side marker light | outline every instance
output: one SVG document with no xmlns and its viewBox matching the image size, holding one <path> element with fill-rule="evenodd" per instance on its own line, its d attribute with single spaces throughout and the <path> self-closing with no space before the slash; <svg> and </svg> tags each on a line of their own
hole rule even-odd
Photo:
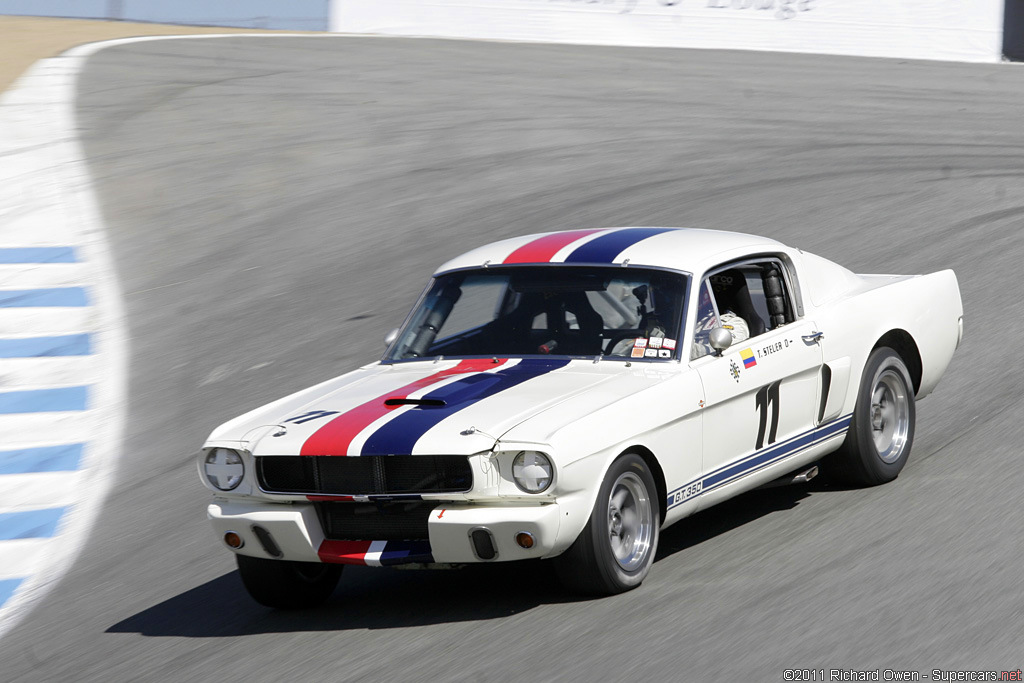
<svg viewBox="0 0 1024 683">
<path fill-rule="evenodd" d="M 533 535 L 528 532 L 520 532 L 515 535 L 515 542 L 521 547 L 525 549 L 530 549 L 534 547 L 535 541 Z"/>
</svg>

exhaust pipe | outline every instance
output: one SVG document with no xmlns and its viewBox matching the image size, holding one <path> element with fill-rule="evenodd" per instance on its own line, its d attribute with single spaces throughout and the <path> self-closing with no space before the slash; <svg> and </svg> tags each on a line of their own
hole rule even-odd
<svg viewBox="0 0 1024 683">
<path fill-rule="evenodd" d="M 796 474 L 790 474 L 771 481 L 757 488 L 760 489 L 771 488 L 795 484 L 807 483 L 818 475 L 819 469 L 817 465 L 814 465 Z"/>
</svg>

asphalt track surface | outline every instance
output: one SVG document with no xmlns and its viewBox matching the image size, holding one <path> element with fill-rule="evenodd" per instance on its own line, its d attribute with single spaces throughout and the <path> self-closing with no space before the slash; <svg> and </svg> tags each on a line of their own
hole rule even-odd
<svg viewBox="0 0 1024 683">
<path fill-rule="evenodd" d="M 1015 669 L 1024 664 L 1022 566 L 1020 339 L 1022 335 L 1020 257 L 1024 250 L 1024 71 L 1018 67 L 774 54 L 356 38 L 233 38 L 140 43 L 103 50 L 87 66 L 79 96 L 83 135 L 125 293 L 131 347 L 129 424 L 117 483 L 78 564 L 32 615 L 0 643 L 0 679 L 7 681 L 575 681 L 680 680 L 781 681 L 786 668 Z M 837 490 L 821 484 L 753 493 L 667 529 L 653 573 L 639 590 L 609 599 L 581 600 L 563 595 L 545 565 L 505 565 L 444 572 L 349 568 L 328 607 L 304 613 L 276 613 L 252 604 L 204 518 L 208 492 L 198 483 L 193 455 L 211 428 L 227 418 L 379 356 L 385 331 L 399 323 L 433 268 L 452 254 L 501 237 L 545 230 L 608 225 L 682 225 L 734 229 L 768 235 L 836 260 L 858 272 L 918 273 L 953 267 L 961 278 L 967 335 L 937 393 L 919 404 L 917 437 L 910 463 L 898 481 L 872 490 Z"/>
</svg>

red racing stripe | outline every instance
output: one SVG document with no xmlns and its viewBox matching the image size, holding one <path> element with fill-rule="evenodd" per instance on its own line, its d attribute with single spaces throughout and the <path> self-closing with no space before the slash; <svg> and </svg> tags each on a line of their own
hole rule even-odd
<svg viewBox="0 0 1024 683">
<path fill-rule="evenodd" d="M 461 361 L 455 366 L 438 372 L 373 399 L 350 410 L 336 417 L 312 434 L 304 443 L 300 451 L 300 455 L 348 455 L 348 449 L 353 439 L 372 423 L 399 406 L 385 406 L 384 400 L 395 398 L 406 398 L 410 394 L 453 375 L 478 372 L 499 367 L 508 359 L 500 359 L 496 364 L 494 359 L 471 359 Z"/>
<path fill-rule="evenodd" d="M 604 229 L 586 229 L 550 234 L 532 241 L 520 247 L 511 253 L 502 263 L 508 264 L 515 263 L 547 263 L 559 251 L 573 242 L 589 235 L 606 230 Z"/>
<path fill-rule="evenodd" d="M 323 540 L 318 549 L 318 556 L 322 562 L 330 563 L 366 565 L 365 556 L 373 541 Z"/>
</svg>

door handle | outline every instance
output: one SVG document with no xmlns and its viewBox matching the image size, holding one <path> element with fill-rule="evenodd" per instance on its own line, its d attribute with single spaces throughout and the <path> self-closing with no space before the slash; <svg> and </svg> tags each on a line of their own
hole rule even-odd
<svg viewBox="0 0 1024 683">
<path fill-rule="evenodd" d="M 812 333 L 807 335 L 802 335 L 802 339 L 807 343 L 817 343 L 824 338 L 824 332 L 816 331 Z"/>
</svg>

